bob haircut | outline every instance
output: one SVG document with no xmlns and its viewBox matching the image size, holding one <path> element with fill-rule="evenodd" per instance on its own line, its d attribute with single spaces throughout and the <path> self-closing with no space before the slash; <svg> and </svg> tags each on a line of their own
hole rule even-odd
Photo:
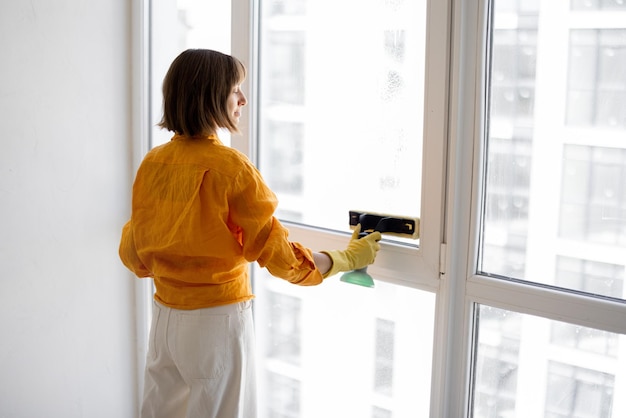
<svg viewBox="0 0 626 418">
<path fill-rule="evenodd" d="M 228 129 L 232 133 L 239 133 L 238 128 L 228 113 L 226 106 L 227 100 L 234 87 L 242 83 L 246 76 L 246 70 L 243 64 L 236 58 L 216 51 L 205 49 L 188 49 L 180 54 L 172 63 L 164 79 L 162 88 L 163 94 L 163 116 L 158 126 L 182 135 L 191 136 L 206 135 L 217 132 L 218 128 Z"/>
</svg>

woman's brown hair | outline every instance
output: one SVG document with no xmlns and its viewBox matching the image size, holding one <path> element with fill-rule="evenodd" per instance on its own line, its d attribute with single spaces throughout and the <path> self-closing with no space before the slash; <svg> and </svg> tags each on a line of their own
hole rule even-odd
<svg viewBox="0 0 626 418">
<path fill-rule="evenodd" d="M 234 87 L 242 83 L 246 75 L 246 70 L 242 63 L 236 58 L 216 51 L 205 49 L 190 49 L 181 53 L 172 63 L 163 81 L 163 116 L 158 126 L 180 134 L 191 136 L 204 135 L 216 132 L 218 128 L 224 128 L 234 133 L 239 131 L 236 125 L 228 114 L 226 107 L 227 99 Z"/>
</svg>

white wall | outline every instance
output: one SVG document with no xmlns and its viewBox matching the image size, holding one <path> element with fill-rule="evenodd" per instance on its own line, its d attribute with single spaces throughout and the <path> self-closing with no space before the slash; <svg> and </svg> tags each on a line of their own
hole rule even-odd
<svg viewBox="0 0 626 418">
<path fill-rule="evenodd" d="M 128 215 L 131 171 L 130 38 L 130 2 L 125 0 L 13 0 L 0 2 L 0 417 L 93 417 L 120 418 L 136 416 L 136 378 L 133 279 L 118 261 L 117 248 L 121 226 Z"/>
</svg>

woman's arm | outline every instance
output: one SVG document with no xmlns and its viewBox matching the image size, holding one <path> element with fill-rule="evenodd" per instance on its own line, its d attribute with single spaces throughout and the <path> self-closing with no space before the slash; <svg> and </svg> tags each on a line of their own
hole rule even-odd
<svg viewBox="0 0 626 418">
<path fill-rule="evenodd" d="M 322 275 L 326 274 L 331 268 L 333 263 L 331 258 L 325 253 L 313 252 L 313 256 L 315 265 Z"/>
</svg>

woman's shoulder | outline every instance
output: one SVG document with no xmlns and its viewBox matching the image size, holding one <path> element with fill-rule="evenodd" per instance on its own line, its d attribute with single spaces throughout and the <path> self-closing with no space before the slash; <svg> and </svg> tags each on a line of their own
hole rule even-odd
<svg viewBox="0 0 626 418">
<path fill-rule="evenodd" d="M 235 174 L 246 170 L 255 169 L 247 156 L 242 152 L 232 147 L 221 144 L 213 144 L 213 145 L 205 149 L 205 158 L 203 160 L 207 162 L 213 170 L 226 171 Z"/>
<path fill-rule="evenodd" d="M 238 150 L 225 145 L 218 141 L 202 140 L 189 140 L 187 141 L 171 141 L 154 148 L 147 153 L 145 159 L 164 163 L 179 164 L 190 164 L 204 167 L 207 169 L 216 169 L 222 171 L 238 171 L 246 168 L 252 165 L 250 161 L 246 155 Z"/>
</svg>

